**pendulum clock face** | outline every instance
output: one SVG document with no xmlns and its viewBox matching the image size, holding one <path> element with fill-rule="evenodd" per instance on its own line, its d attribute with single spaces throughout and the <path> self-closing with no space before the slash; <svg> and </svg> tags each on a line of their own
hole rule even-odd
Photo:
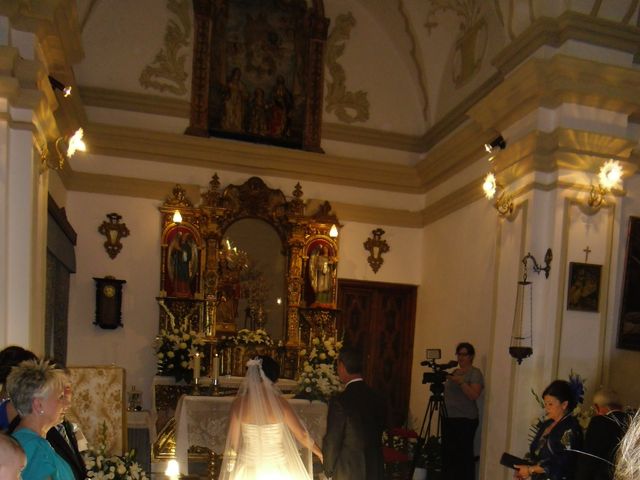
<svg viewBox="0 0 640 480">
<path fill-rule="evenodd" d="M 96 286 L 96 307 L 94 324 L 105 329 L 114 329 L 123 326 L 122 321 L 121 309 L 122 301 L 122 286 L 126 281 L 116 279 L 112 277 L 106 277 L 104 278 L 94 278 Z"/>
</svg>

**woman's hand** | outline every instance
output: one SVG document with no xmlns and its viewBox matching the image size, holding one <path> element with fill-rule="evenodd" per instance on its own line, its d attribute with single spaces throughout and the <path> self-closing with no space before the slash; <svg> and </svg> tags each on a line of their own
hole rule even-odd
<svg viewBox="0 0 640 480">
<path fill-rule="evenodd" d="M 530 477 L 531 477 L 532 471 L 532 467 L 528 465 L 513 465 L 516 469 L 515 475 L 515 478 L 522 479 L 526 479 Z"/>
</svg>

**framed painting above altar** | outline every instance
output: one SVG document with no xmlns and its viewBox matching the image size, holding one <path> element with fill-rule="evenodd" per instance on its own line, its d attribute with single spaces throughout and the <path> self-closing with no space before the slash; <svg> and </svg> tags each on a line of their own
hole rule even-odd
<svg viewBox="0 0 640 480">
<path fill-rule="evenodd" d="M 329 20 L 324 18 L 322 1 L 314 1 L 312 7 L 304 0 L 220 0 L 215 2 L 194 2 L 194 12 L 196 16 L 190 126 L 186 134 L 205 136 L 213 136 L 315 151 L 320 151 L 320 128 L 322 120 L 323 76 L 324 67 L 323 58 Z"/>
</svg>

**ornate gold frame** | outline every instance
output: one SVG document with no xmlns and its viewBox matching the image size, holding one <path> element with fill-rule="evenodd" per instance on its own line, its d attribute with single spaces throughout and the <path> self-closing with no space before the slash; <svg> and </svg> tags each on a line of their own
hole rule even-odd
<svg viewBox="0 0 640 480">
<path fill-rule="evenodd" d="M 248 218 L 260 219 L 272 225 L 281 239 L 287 260 L 286 278 L 287 290 L 285 354 L 281 357 L 283 377 L 296 378 L 298 371 L 298 352 L 310 335 L 335 334 L 337 282 L 338 239 L 330 236 L 331 226 L 340 224 L 327 201 L 312 215 L 306 215 L 302 187 L 297 183 L 289 199 L 280 190 L 268 188 L 259 177 L 251 177 L 244 184 L 228 186 L 221 192 L 219 178 L 215 173 L 202 197 L 201 205 L 195 206 L 186 196 L 186 191 L 178 184 L 159 209 L 162 215 L 161 277 L 159 298 L 161 330 L 186 322 L 191 330 L 204 333 L 212 347 L 216 347 L 218 335 L 235 333 L 235 325 L 216 322 L 216 309 L 219 302 L 220 261 L 219 254 L 226 229 L 237 220 Z M 181 298 L 170 296 L 167 284 L 169 237 L 176 228 L 189 229 L 200 251 L 198 279 L 189 296 Z M 316 245 L 326 246 L 331 255 L 333 273 L 328 300 L 320 304 L 311 304 L 308 275 L 310 248 Z M 177 209 L 183 220 L 178 224 L 172 219 Z M 310 318 L 322 318 L 322 322 L 309 321 Z M 318 316 L 313 314 L 314 310 L 325 312 Z M 300 339 L 304 328 L 306 340 Z M 306 309 L 302 318 L 300 309 Z"/>
</svg>

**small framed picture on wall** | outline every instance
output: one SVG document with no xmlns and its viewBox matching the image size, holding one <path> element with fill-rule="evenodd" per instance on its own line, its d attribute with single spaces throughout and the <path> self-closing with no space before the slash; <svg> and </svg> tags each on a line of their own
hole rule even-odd
<svg viewBox="0 0 640 480">
<path fill-rule="evenodd" d="M 601 272 L 602 266 L 594 264 L 571 262 L 569 265 L 569 279 L 567 299 L 567 310 L 573 310 L 589 312 L 599 312 L 599 298 L 601 279 Z"/>
</svg>

